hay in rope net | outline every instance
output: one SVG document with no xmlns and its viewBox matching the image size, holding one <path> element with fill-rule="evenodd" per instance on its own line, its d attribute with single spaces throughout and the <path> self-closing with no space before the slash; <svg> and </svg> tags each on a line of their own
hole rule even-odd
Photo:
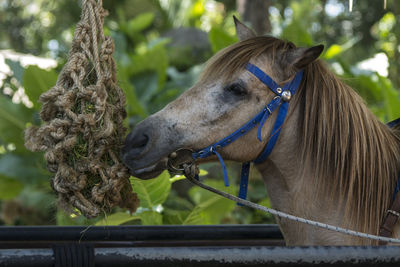
<svg viewBox="0 0 400 267">
<path fill-rule="evenodd" d="M 107 12 L 103 9 L 101 0 L 83 0 L 81 21 L 77 24 L 72 45 L 67 62 L 61 72 L 55 86 L 40 96 L 40 100 L 43 104 L 40 115 L 45 124 L 39 127 L 31 127 L 25 131 L 25 146 L 32 151 L 45 151 L 45 158 L 48 164 L 48 169 L 56 175 L 51 182 L 53 189 L 58 193 L 60 206 L 70 212 L 76 208 L 87 217 L 96 217 L 101 211 L 108 211 L 113 207 L 118 206 L 128 208 L 131 212 L 135 211 L 138 204 L 137 196 L 133 193 L 129 180 L 129 174 L 126 168 L 119 159 L 119 155 L 125 130 L 123 126 L 123 119 L 127 116 L 124 108 L 125 102 L 125 97 L 122 91 L 116 84 L 116 70 L 115 63 L 112 57 L 114 47 L 112 39 L 104 35 L 103 28 L 104 18 Z"/>
</svg>

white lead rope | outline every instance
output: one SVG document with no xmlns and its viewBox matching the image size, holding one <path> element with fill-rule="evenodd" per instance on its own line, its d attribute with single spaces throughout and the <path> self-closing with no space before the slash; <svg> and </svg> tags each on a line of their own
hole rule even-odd
<svg viewBox="0 0 400 267">
<path fill-rule="evenodd" d="M 299 217 L 259 205 L 244 199 L 242 199 L 232 195 L 209 186 L 202 183 L 191 175 L 185 175 L 188 180 L 197 185 L 207 190 L 217 194 L 241 204 L 245 206 L 266 212 L 283 218 L 298 222 L 337 232 L 353 236 L 359 237 L 385 242 L 396 243 L 400 243 L 400 239 L 396 238 L 391 238 L 374 235 L 356 231 L 315 221 Z"/>
</svg>

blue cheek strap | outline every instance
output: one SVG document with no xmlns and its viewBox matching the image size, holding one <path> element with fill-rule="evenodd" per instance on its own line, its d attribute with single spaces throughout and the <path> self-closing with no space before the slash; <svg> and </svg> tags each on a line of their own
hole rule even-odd
<svg viewBox="0 0 400 267">
<path fill-rule="evenodd" d="M 301 82 L 303 74 L 303 71 L 299 71 L 291 82 L 285 84 L 282 88 L 270 77 L 255 65 L 249 63 L 246 67 L 247 70 L 255 76 L 271 90 L 276 94 L 272 101 L 259 113 L 243 126 L 231 134 L 217 142 L 192 154 L 193 159 L 206 158 L 213 155 L 217 156 L 222 167 L 223 171 L 225 186 L 229 186 L 229 181 L 226 166 L 218 150 L 228 145 L 247 133 L 257 125 L 258 125 L 257 134 L 257 138 L 261 143 L 262 139 L 262 129 L 266 121 L 277 108 L 279 111 L 268 142 L 263 151 L 254 161 L 254 163 L 260 163 L 266 160 L 272 151 L 279 137 L 281 129 L 286 117 L 289 107 L 289 102 L 291 98 L 296 92 Z M 251 162 L 247 162 L 242 164 L 241 179 L 239 193 L 239 197 L 246 200 L 250 166 Z"/>
</svg>

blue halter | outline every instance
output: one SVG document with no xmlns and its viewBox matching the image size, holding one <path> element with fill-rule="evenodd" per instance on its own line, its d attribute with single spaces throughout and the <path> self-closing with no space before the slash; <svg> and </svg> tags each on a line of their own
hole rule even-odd
<svg viewBox="0 0 400 267">
<path fill-rule="evenodd" d="M 289 106 L 289 102 L 291 98 L 296 92 L 301 82 L 303 74 L 302 70 L 297 73 L 293 80 L 281 87 L 270 77 L 255 65 L 248 63 L 246 69 L 255 76 L 271 90 L 276 94 L 272 101 L 263 108 L 263 110 L 240 128 L 231 134 L 217 142 L 192 154 L 193 159 L 206 158 L 213 155 L 217 156 L 222 167 L 223 171 L 225 186 L 229 186 L 229 181 L 226 166 L 218 150 L 230 144 L 247 133 L 258 124 L 257 134 L 257 138 L 261 143 L 262 139 L 262 129 L 269 116 L 277 109 L 279 110 L 277 118 L 274 125 L 268 142 L 266 146 L 259 156 L 253 161 L 255 164 L 265 161 L 272 151 L 277 141 L 280 134 L 281 128 L 285 120 Z M 241 179 L 240 183 L 239 198 L 246 199 L 247 194 L 248 180 L 251 162 L 242 163 Z"/>
</svg>

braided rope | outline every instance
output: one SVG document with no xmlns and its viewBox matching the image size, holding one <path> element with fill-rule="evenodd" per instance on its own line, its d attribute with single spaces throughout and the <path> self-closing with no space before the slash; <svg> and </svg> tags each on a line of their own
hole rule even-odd
<svg viewBox="0 0 400 267">
<path fill-rule="evenodd" d="M 103 29 L 104 17 L 108 14 L 102 7 L 102 0 L 83 0 L 81 19 L 76 27 L 71 49 L 69 53 L 68 60 L 61 72 L 55 86 L 40 96 L 40 100 L 43 104 L 40 115 L 45 124 L 39 127 L 32 126 L 25 131 L 25 146 L 32 151 L 45 151 L 45 158 L 48 164 L 48 169 L 56 175 L 51 182 L 53 189 L 58 193 L 60 206 L 72 213 L 72 207 L 76 208 L 87 217 L 95 217 L 103 210 L 107 211 L 117 205 L 128 208 L 133 213 L 138 205 L 137 195 L 133 193 L 129 180 L 130 174 L 118 157 L 124 134 L 123 120 L 126 116 L 125 107 L 125 97 L 122 90 L 116 85 L 116 67 L 112 55 L 114 51 L 114 45 L 111 37 L 104 35 Z"/>
<path fill-rule="evenodd" d="M 236 202 L 248 207 L 269 213 L 276 216 L 290 220 L 321 228 L 337 232 L 344 234 L 383 242 L 396 243 L 400 243 L 400 239 L 396 238 L 391 238 L 374 235 L 356 231 L 332 225 L 311 220 L 296 216 L 283 212 L 270 208 L 265 207 L 241 198 L 237 197 L 204 184 L 195 178 L 198 174 L 198 167 L 194 164 L 190 165 L 186 164 L 184 166 L 184 174 L 187 179 L 191 182 L 209 191 Z"/>
</svg>

